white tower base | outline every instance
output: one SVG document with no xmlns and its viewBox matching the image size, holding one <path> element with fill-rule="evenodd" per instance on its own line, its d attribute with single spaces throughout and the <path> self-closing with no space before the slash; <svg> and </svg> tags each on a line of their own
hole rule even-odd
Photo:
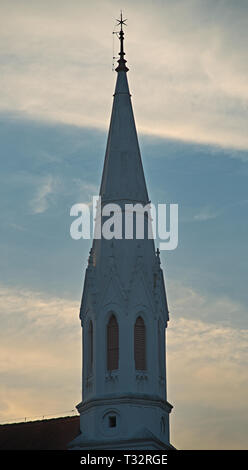
<svg viewBox="0 0 248 470">
<path fill-rule="evenodd" d="M 174 449 L 169 440 L 169 414 L 172 407 L 167 401 L 162 401 L 159 397 L 143 396 L 139 397 L 130 395 L 120 396 L 91 400 L 85 403 L 81 403 L 76 407 L 80 413 L 80 426 L 82 433 L 68 445 L 68 449 L 74 450 L 103 449 L 119 450 L 132 449 L 142 449 L 147 450 L 158 449 L 165 450 Z"/>
</svg>

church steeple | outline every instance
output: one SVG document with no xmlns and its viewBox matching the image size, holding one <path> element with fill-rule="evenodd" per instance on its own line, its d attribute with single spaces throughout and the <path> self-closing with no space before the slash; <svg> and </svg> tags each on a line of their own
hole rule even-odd
<svg viewBox="0 0 248 470">
<path fill-rule="evenodd" d="M 142 239 L 134 238 L 113 237 L 110 239 L 103 237 L 94 239 L 86 272 L 80 311 L 80 317 L 83 330 L 83 391 L 82 402 L 76 407 L 80 413 L 80 424 L 81 434 L 68 446 L 72 449 L 171 449 L 169 434 L 169 417 L 172 407 L 167 401 L 166 386 L 165 332 L 169 318 L 163 274 L 160 264 L 159 253 L 155 252 L 154 240 L 146 236 Z M 102 226 L 104 218 L 101 214 L 108 204 L 118 205 L 119 213 L 123 216 L 127 204 L 139 206 L 139 210 L 145 209 L 149 201 L 138 141 L 127 77 L 127 71 L 124 48 L 124 34 L 123 27 L 125 23 L 121 15 L 119 26 L 120 50 L 117 70 L 117 78 L 100 191 L 101 200 L 98 206 L 97 216 Z"/>
<path fill-rule="evenodd" d="M 100 194 L 103 201 L 118 200 L 129 200 L 135 202 L 148 203 L 148 197 L 143 168 L 141 158 L 136 128 L 127 78 L 127 71 L 123 41 L 124 41 L 124 32 L 122 27 L 126 22 L 122 18 L 118 21 L 121 26 L 120 35 L 120 54 L 119 64 L 116 70 L 118 74 L 116 83 L 112 113 L 108 138 Z"/>
</svg>

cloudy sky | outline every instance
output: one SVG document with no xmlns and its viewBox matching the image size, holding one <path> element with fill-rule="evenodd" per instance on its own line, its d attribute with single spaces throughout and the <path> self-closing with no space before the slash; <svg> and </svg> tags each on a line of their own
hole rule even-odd
<svg viewBox="0 0 248 470">
<path fill-rule="evenodd" d="M 247 351 L 248 307 L 247 220 L 248 198 L 247 189 L 248 167 L 248 5 L 246 0 L 146 0 L 138 1 L 85 0 L 0 1 L 0 155 L 1 159 L 0 188 L 1 195 L 0 274 L 1 327 L 0 332 L 0 422 L 68 414 L 81 399 L 81 329 L 78 315 L 85 267 L 90 246 L 89 241 L 73 241 L 70 237 L 70 207 L 76 202 L 90 202 L 99 188 L 116 75 L 112 70 L 112 56 L 118 53 L 118 45 L 112 34 L 121 7 L 128 20 L 126 46 L 130 84 L 145 173 L 152 203 L 179 203 L 179 247 L 174 251 L 161 253 L 166 281 L 170 313 L 168 332 L 168 399 L 175 406 L 171 418 L 171 440 L 175 447 L 189 449 L 247 449 L 248 409 L 248 376 Z"/>
</svg>

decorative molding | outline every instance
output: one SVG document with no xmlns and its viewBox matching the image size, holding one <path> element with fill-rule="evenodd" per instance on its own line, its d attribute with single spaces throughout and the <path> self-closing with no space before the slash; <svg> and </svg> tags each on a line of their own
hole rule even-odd
<svg viewBox="0 0 248 470">
<path fill-rule="evenodd" d="M 111 449 L 115 450 L 130 449 L 145 450 L 149 449 L 172 450 L 176 450 L 176 448 L 170 444 L 164 442 L 153 434 L 149 437 L 136 437 L 125 439 L 120 440 L 120 438 L 111 439 Z M 84 440 L 81 433 L 77 438 L 68 444 L 68 449 L 78 450 L 99 449 L 109 449 L 109 439 L 104 440 L 104 439 L 100 442 L 93 439 L 91 440 Z"/>
<path fill-rule="evenodd" d="M 118 395 L 120 396 L 112 395 L 104 396 L 88 400 L 89 401 L 79 403 L 76 407 L 80 414 L 93 407 L 98 406 L 115 406 L 118 404 L 126 404 L 146 406 L 152 407 L 150 406 L 160 407 L 164 412 L 170 413 L 173 407 L 170 403 L 165 400 L 163 400 L 158 396 L 151 395 L 145 394 L 127 394 L 125 395 Z"/>
<path fill-rule="evenodd" d="M 118 372 L 117 372 L 110 371 L 105 374 L 105 382 L 109 382 L 116 383 L 119 381 L 119 376 Z"/>
<path fill-rule="evenodd" d="M 146 371 L 136 371 L 136 381 L 139 382 L 144 382 L 148 380 L 148 375 Z"/>
</svg>

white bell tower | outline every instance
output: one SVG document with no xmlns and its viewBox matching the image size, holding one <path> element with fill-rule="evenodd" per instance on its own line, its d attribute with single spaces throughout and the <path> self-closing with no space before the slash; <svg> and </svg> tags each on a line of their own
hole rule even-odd
<svg viewBox="0 0 248 470">
<path fill-rule="evenodd" d="M 82 401 L 77 407 L 80 414 L 80 424 L 81 434 L 69 444 L 68 449 L 171 449 L 169 430 L 169 417 L 172 407 L 167 401 L 166 388 L 165 334 L 168 320 L 168 311 L 163 274 L 160 264 L 159 251 L 155 252 L 154 241 L 146 236 L 144 239 L 94 239 L 86 271 L 80 314 L 83 331 L 83 394 Z M 123 214 L 125 204 L 140 204 L 142 209 L 149 201 L 138 142 L 127 78 L 127 70 L 124 49 L 123 19 L 121 14 L 119 35 L 120 43 L 120 57 L 118 61 L 116 86 L 100 191 L 101 201 L 98 213 L 108 204 L 118 204 Z"/>
</svg>

